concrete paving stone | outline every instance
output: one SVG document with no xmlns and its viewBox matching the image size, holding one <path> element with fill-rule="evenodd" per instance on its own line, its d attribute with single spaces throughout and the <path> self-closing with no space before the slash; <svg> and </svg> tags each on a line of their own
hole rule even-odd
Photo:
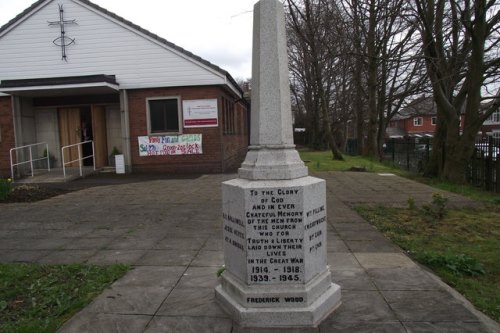
<svg viewBox="0 0 500 333">
<path fill-rule="evenodd" d="M 208 238 L 204 237 L 203 238 L 195 237 L 185 237 L 183 238 L 167 236 L 156 243 L 153 248 L 156 249 L 182 250 L 198 250 L 202 248 L 206 242 Z"/>
<path fill-rule="evenodd" d="M 184 235 L 184 237 L 203 236 L 208 236 L 206 237 L 221 235 L 223 231 L 215 230 L 215 226 L 207 225 L 196 225 L 194 224 L 189 226 L 187 225 L 180 225 L 182 226 L 177 225 L 174 230 L 174 232 L 180 233 Z"/>
<path fill-rule="evenodd" d="M 342 322 L 342 323 L 330 321 L 320 324 L 320 333 L 343 333 L 387 333 L 407 333 L 407 332 L 401 323 L 397 321 L 369 322 Z"/>
<path fill-rule="evenodd" d="M 352 253 L 332 252 L 327 252 L 327 262 L 331 270 L 353 270 L 362 268 L 356 258 Z"/>
<path fill-rule="evenodd" d="M 373 269 L 369 269 L 368 273 L 379 290 L 443 290 L 439 283 L 424 270 L 417 266 L 414 267 L 406 267 Z"/>
<path fill-rule="evenodd" d="M 110 333 L 114 332 L 127 333 L 142 333 L 147 324 L 151 320 L 151 316 L 139 315 L 102 314 L 96 313 L 89 313 L 85 310 L 76 315 L 66 323 L 64 324 L 62 328 L 58 330 L 58 333 Z"/>
<path fill-rule="evenodd" d="M 222 310 L 215 300 L 215 292 L 213 288 L 175 288 L 169 295 L 158 311 L 157 315 L 166 316 L 192 316 L 197 317 L 201 316 L 229 318 L 227 314 Z"/>
<path fill-rule="evenodd" d="M 132 265 L 136 263 L 146 252 L 146 250 L 99 250 L 95 255 L 88 259 L 88 263 L 91 264 L 106 265 L 118 263 L 128 264 Z"/>
<path fill-rule="evenodd" d="M 202 287 L 211 288 L 215 288 L 219 282 L 216 274 L 219 267 L 189 267 L 183 275 L 179 283 L 178 287 L 188 288 L 189 287 L 193 287 L 204 288 Z"/>
<path fill-rule="evenodd" d="M 378 291 L 354 291 L 346 290 L 342 292 L 341 306 L 325 319 L 322 325 L 327 327 L 335 323 L 352 323 L 369 322 L 396 321 L 397 319 L 390 307 Z"/>
<path fill-rule="evenodd" d="M 340 240 L 327 240 L 327 251 L 330 252 L 343 252 L 347 253 L 350 252 L 347 246 L 344 241 Z"/>
<path fill-rule="evenodd" d="M 116 286 L 112 286 L 112 288 L 103 291 L 86 309 L 90 312 L 96 313 L 119 314 L 131 314 L 154 315 L 168 295 L 171 291 L 172 287 L 162 287 L 158 286 L 150 287 L 129 286 L 125 287 Z"/>
<path fill-rule="evenodd" d="M 474 333 L 493 333 L 494 331 L 490 330 L 484 325 L 478 322 L 403 322 L 403 324 L 406 328 L 408 333 Z"/>
<path fill-rule="evenodd" d="M 54 237 L 55 239 L 56 235 L 55 235 L 59 230 L 50 230 L 35 228 L 37 229 L 25 229 L 13 231 L 12 230 L 9 238 L 18 239 L 27 239 L 25 240 L 40 238 L 49 238 Z M 57 236 L 62 237 L 64 237 L 59 234 Z"/>
<path fill-rule="evenodd" d="M 19 222 L 18 217 L 14 217 L 11 219 L 7 220 L 7 218 L 2 216 L 2 218 L 5 218 L 7 222 L 8 221 L 15 221 L 15 223 L 6 223 L 3 225 L 3 229 L 16 230 L 25 230 L 40 229 L 42 224 L 42 221 L 20 221 Z M 24 215 L 21 211 L 18 216 L 22 216 Z"/>
<path fill-rule="evenodd" d="M 177 226 L 175 226 L 170 228 L 168 235 L 165 237 L 170 238 L 207 238 L 211 236 L 211 234 L 207 234 L 206 232 L 202 232 L 198 233 L 194 229 L 184 228 Z"/>
<path fill-rule="evenodd" d="M 157 266 L 188 266 L 194 258 L 198 251 L 192 250 L 148 250 L 136 263 L 136 265 Z"/>
<path fill-rule="evenodd" d="M 338 223 L 334 225 L 334 226 L 336 230 L 339 235 L 344 235 L 340 232 L 346 232 L 353 231 L 357 232 L 362 231 L 377 231 L 377 229 L 372 225 L 365 221 L 362 223 L 359 222 L 355 223 Z"/>
<path fill-rule="evenodd" d="M 132 250 L 130 249 L 139 250 L 147 250 L 152 249 L 159 240 L 158 238 L 140 238 L 128 236 L 120 237 L 115 239 L 107 245 L 107 249 L 116 250 Z"/>
<path fill-rule="evenodd" d="M 42 229 L 51 230 L 63 230 L 74 227 L 77 224 L 71 221 L 61 221 L 59 222 L 44 222 L 40 224 L 40 228 Z M 47 219 L 47 217 L 44 218 Z"/>
<path fill-rule="evenodd" d="M 223 240 L 222 235 L 219 237 L 211 237 L 207 239 L 207 240 L 202 248 L 204 250 L 223 251 L 223 244 L 224 244 Z"/>
<path fill-rule="evenodd" d="M 345 241 L 378 241 L 390 243 L 388 239 L 376 230 L 345 230 L 336 228 L 339 235 Z"/>
<path fill-rule="evenodd" d="M 91 233 L 87 234 L 86 237 L 89 238 L 112 238 L 120 236 L 126 233 L 127 229 L 126 228 L 118 227 L 104 227 L 102 228 L 98 227 L 92 229 Z"/>
<path fill-rule="evenodd" d="M 279 328 L 245 328 L 238 326 L 240 325 L 234 324 L 232 333 L 320 333 L 319 327 L 314 328 L 310 327 L 292 328 L 293 327 Z"/>
<path fill-rule="evenodd" d="M 46 230 L 46 232 L 50 233 L 51 238 L 52 237 L 71 238 L 78 238 L 85 237 L 92 232 L 92 228 L 87 228 L 75 226 L 74 227 L 58 230 Z"/>
<path fill-rule="evenodd" d="M 337 215 L 336 212 L 328 212 L 329 216 L 332 216 L 332 218 L 329 218 L 329 222 L 333 224 L 334 227 L 341 224 L 354 224 L 359 223 L 357 224 L 363 225 L 367 223 L 363 218 L 356 213 Z"/>
<path fill-rule="evenodd" d="M 196 267 L 202 267 L 211 266 L 220 267 L 225 264 L 224 263 L 224 255 L 223 251 L 219 251 L 201 250 L 195 258 L 191 264 L 191 266 Z"/>
<path fill-rule="evenodd" d="M 4 229 L 0 229 L 0 242 L 4 240 L 5 239 L 16 237 L 14 236 L 20 232 L 18 230 Z"/>
<path fill-rule="evenodd" d="M 0 250 L 0 262 L 13 263 L 32 263 L 36 262 L 40 259 L 52 252 L 49 250 L 35 250 L 31 251 L 27 250 L 16 250 L 8 251 Z"/>
<path fill-rule="evenodd" d="M 380 291 L 384 296 L 398 318 L 400 320 L 404 322 L 423 321 L 421 322 L 461 321 L 478 321 L 476 317 L 452 296 L 448 293 L 444 291 Z"/>
<path fill-rule="evenodd" d="M 31 240 L 29 239 L 15 239 L 12 238 L 8 239 L 3 239 L 0 243 L 0 250 L 27 250 L 29 249 L 27 245 Z"/>
<path fill-rule="evenodd" d="M 54 251 L 38 260 L 36 262 L 43 264 L 63 264 L 80 263 L 84 263 L 92 256 L 96 253 L 96 250 L 58 250 Z"/>
<path fill-rule="evenodd" d="M 173 333 L 231 333 L 232 329 L 232 322 L 230 319 L 209 317 L 188 317 L 186 316 L 182 317 L 174 316 L 176 317 L 164 316 L 155 316 L 144 332 L 145 333 L 166 333 L 164 332 Z"/>
<path fill-rule="evenodd" d="M 64 248 L 62 247 L 73 240 L 70 238 L 43 238 L 39 239 L 30 239 L 24 241 L 25 249 L 34 250 L 54 250 Z"/>
<path fill-rule="evenodd" d="M 340 285 L 342 291 L 347 290 L 377 290 L 377 289 L 370 278 L 363 269 L 351 269 L 349 270 L 332 270 L 332 278 L 333 282 Z"/>
<path fill-rule="evenodd" d="M 175 286 L 179 281 L 186 269 L 185 267 L 179 266 L 167 266 L 163 267 L 155 266 L 136 266 L 131 268 L 129 272 L 113 284 L 113 287 L 171 287 Z"/>
<path fill-rule="evenodd" d="M 402 253 L 353 253 L 354 256 L 365 269 L 400 268 L 413 268 L 417 266 L 412 260 Z"/>
<path fill-rule="evenodd" d="M 401 249 L 386 239 L 378 239 L 376 240 L 345 240 L 345 242 L 351 252 L 395 252 L 393 253 L 401 252 Z"/>
<path fill-rule="evenodd" d="M 107 245 L 114 239 L 110 237 L 90 238 L 84 237 L 83 238 L 79 238 L 72 241 L 64 245 L 61 249 L 70 250 L 101 250 L 106 249 Z"/>
</svg>

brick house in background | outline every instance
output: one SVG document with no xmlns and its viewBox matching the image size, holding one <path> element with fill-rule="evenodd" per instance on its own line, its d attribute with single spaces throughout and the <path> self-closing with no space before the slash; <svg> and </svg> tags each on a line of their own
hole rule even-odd
<svg viewBox="0 0 500 333">
<path fill-rule="evenodd" d="M 432 97 L 426 97 L 424 96 L 413 101 L 405 108 L 400 111 L 397 115 L 392 118 L 387 127 L 386 136 L 388 138 L 402 138 L 406 137 L 425 138 L 433 138 L 437 121 L 437 113 L 435 104 Z M 463 115 L 461 115 L 461 127 L 463 130 Z"/>
<path fill-rule="evenodd" d="M 483 139 L 486 138 L 491 137 L 500 142 L 500 108 L 496 108 L 498 109 L 484 122 L 482 128 L 481 126 L 480 134 Z"/>
<path fill-rule="evenodd" d="M 222 172 L 236 168 L 244 158 L 248 147 L 248 105 L 243 98 L 243 93 L 229 73 L 213 64 L 120 17 L 86 0 L 39 0 L 0 29 L 0 176 L 7 176 L 10 172 L 9 149 L 39 142 L 48 142 L 50 154 L 56 158 L 56 167 L 61 165 L 61 147 L 81 142 L 90 138 L 95 144 L 95 162 L 98 168 L 108 165 L 108 155 L 115 149 L 124 154 L 127 172 L 157 171 L 170 172 Z"/>
</svg>

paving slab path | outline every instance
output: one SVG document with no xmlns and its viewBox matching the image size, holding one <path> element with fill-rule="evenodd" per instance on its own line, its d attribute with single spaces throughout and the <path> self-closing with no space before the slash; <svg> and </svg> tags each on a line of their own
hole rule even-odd
<svg viewBox="0 0 500 333">
<path fill-rule="evenodd" d="M 52 264 L 71 263 L 108 264 L 118 262 L 132 265 L 132 269 L 64 325 L 59 331 L 65 333 L 98 332 L 148 333 L 159 332 L 199 333 L 308 332 L 500 332 L 500 326 L 474 309 L 465 299 L 411 259 L 350 208 L 356 204 L 367 203 L 406 206 L 410 196 L 418 203 L 430 202 L 435 189 L 397 176 L 349 172 L 331 172 L 316 174 L 327 181 L 328 237 L 328 259 L 334 280 L 342 287 L 342 305 L 315 329 L 243 329 L 233 322 L 215 303 L 214 288 L 218 282 L 216 273 L 223 263 L 221 207 L 221 182 L 237 176 L 233 175 L 205 175 L 180 179 L 129 175 L 92 177 L 65 185 L 78 191 L 31 204 L 0 204 L 0 262 L 28 262 Z M 452 205 L 478 205 L 469 199 L 446 192 Z"/>
</svg>

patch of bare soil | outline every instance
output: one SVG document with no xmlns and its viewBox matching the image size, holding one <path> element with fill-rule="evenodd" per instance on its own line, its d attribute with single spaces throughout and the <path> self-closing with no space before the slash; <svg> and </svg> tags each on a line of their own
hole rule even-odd
<svg viewBox="0 0 500 333">
<path fill-rule="evenodd" d="M 39 201 L 54 197 L 63 194 L 70 192 L 69 190 L 54 188 L 48 188 L 36 186 L 28 185 L 21 185 L 19 186 L 13 187 L 6 199 L 0 201 L 0 203 L 26 203 Z"/>
</svg>

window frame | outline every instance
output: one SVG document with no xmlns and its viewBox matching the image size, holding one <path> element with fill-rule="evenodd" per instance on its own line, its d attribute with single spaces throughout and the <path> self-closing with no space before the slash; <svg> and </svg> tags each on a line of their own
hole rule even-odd
<svg viewBox="0 0 500 333">
<path fill-rule="evenodd" d="M 499 124 L 500 122 L 500 108 L 496 108 L 498 109 L 496 110 L 486 119 L 485 123 L 488 124 Z"/>
<path fill-rule="evenodd" d="M 413 120 L 413 126 L 417 127 L 418 126 L 423 126 L 423 117 L 414 117 Z"/>
<path fill-rule="evenodd" d="M 183 128 L 182 124 L 183 124 L 181 104 L 181 96 L 162 96 L 158 97 L 146 97 L 146 108 L 147 126 L 147 130 L 148 136 L 165 135 L 173 135 L 171 134 L 179 135 L 183 133 Z M 178 126 L 178 131 L 152 132 L 151 127 L 150 101 L 165 100 L 174 100 L 174 98 L 177 102 Z"/>
<path fill-rule="evenodd" d="M 221 97 L 222 110 L 223 135 L 226 136 L 233 135 L 238 135 L 237 131 L 236 120 L 237 122 L 235 111 L 236 113 L 235 103 L 231 100 L 223 96 Z"/>
<path fill-rule="evenodd" d="M 431 124 L 432 126 L 436 126 L 437 124 L 437 118 L 438 117 L 435 116 L 431 117 Z"/>
</svg>

